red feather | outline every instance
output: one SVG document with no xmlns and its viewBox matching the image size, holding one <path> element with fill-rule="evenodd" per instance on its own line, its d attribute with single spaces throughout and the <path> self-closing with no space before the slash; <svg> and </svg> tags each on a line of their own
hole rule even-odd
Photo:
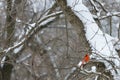
<svg viewBox="0 0 120 80">
<path fill-rule="evenodd" d="M 88 54 L 86 54 L 83 59 L 82 61 L 82 65 L 88 62 L 89 62 L 90 58 Z"/>
</svg>

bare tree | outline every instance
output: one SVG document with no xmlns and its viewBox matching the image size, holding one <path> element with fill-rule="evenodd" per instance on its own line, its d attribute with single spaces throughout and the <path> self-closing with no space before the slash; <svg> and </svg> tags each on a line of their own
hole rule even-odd
<svg viewBox="0 0 120 80">
<path fill-rule="evenodd" d="M 110 8 L 109 7 L 109 3 L 106 3 L 102 0 L 94 0 L 82 1 L 84 2 L 80 5 L 85 5 L 89 6 L 87 7 L 91 13 L 90 13 L 96 22 L 100 28 L 92 37 L 91 40 L 87 39 L 85 27 L 85 22 L 77 15 L 75 10 L 74 9 L 78 2 L 83 0 L 77 0 L 73 1 L 73 7 L 69 6 L 69 0 L 0 0 L 1 5 L 0 6 L 0 19 L 1 17 L 0 24 L 0 80 L 88 80 L 86 79 L 92 80 L 96 80 L 94 79 L 101 80 L 114 80 L 111 71 L 118 72 L 117 70 L 119 70 L 115 64 L 112 60 L 114 56 L 113 56 L 108 59 L 108 57 L 103 57 L 103 55 L 97 54 L 101 52 L 99 51 L 93 52 L 96 48 L 96 47 L 100 45 L 95 45 L 93 46 L 90 42 L 96 35 L 100 35 L 102 34 L 97 34 L 100 30 L 105 31 L 103 35 L 106 42 L 102 48 L 101 50 L 105 48 L 107 46 L 105 45 L 112 44 L 107 41 L 106 34 L 107 33 L 113 36 L 114 31 L 113 30 L 114 22 L 113 24 L 114 19 L 113 15 L 119 17 L 119 12 L 117 13 L 112 12 Z M 90 59 L 90 61 L 85 64 L 81 66 L 78 63 L 83 60 L 83 59 L 86 54 L 92 55 L 96 55 L 96 57 Z M 119 41 L 115 42 L 114 46 L 118 45 Z M 106 29 L 104 22 L 108 23 Z M 110 70 L 106 67 L 111 66 Z M 105 5 L 101 4 L 103 3 L 107 5 Z M 91 71 L 94 69 L 96 71 Z M 86 20 L 87 22 L 86 23 L 90 20 Z M 99 59 L 96 58 L 99 57 Z M 113 1 L 108 1 L 111 2 Z"/>
</svg>

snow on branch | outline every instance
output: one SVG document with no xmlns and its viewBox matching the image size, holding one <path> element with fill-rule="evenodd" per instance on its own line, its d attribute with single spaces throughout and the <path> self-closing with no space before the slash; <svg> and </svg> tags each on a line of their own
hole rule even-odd
<svg viewBox="0 0 120 80">
<path fill-rule="evenodd" d="M 88 9 L 82 2 L 82 0 L 79 0 L 78 4 L 74 6 L 74 9 L 73 8 L 74 13 L 78 16 L 80 20 L 82 20 L 83 23 L 85 27 L 85 30 L 87 39 L 89 42 L 92 48 L 94 53 L 97 53 L 91 55 L 91 57 L 102 61 L 103 62 L 104 62 L 108 69 L 109 68 L 113 65 L 109 66 L 109 62 L 108 64 L 105 60 L 102 60 L 102 58 L 103 57 L 108 60 L 112 61 L 113 63 L 114 61 L 115 66 L 120 66 L 120 60 L 118 55 L 114 48 L 112 41 L 113 39 L 111 36 L 106 34 L 102 32 L 94 20 L 92 15 Z M 69 4 L 68 6 L 73 7 L 73 5 L 70 5 L 73 3 L 70 3 L 74 1 L 70 0 L 67 0 Z M 116 15 L 120 14 L 119 13 L 119 12 L 117 13 L 112 13 L 112 15 Z M 96 57 L 96 54 L 97 54 L 101 55 L 102 57 L 99 56 Z M 107 15 L 107 16 L 111 16 L 111 15 Z"/>
<path fill-rule="evenodd" d="M 45 19 L 52 18 L 53 17 L 54 19 L 54 17 L 63 13 L 62 11 L 57 11 L 59 12 L 52 13 L 48 15 L 44 15 L 38 22 L 39 23 L 37 24 L 42 23 L 41 25 L 45 25 L 44 24 L 46 21 L 49 21 Z M 45 21 L 45 22 L 44 22 L 44 21 Z"/>
<path fill-rule="evenodd" d="M 113 38 L 110 36 L 102 32 L 94 20 L 92 15 L 86 6 L 83 5 L 85 4 L 79 3 L 81 4 L 77 4 L 74 8 L 74 12 L 80 19 L 80 21 L 81 19 L 85 27 L 86 35 L 87 38 L 91 45 L 92 46 L 95 48 L 96 48 L 96 50 L 100 52 L 100 54 L 105 56 L 105 57 L 109 56 L 109 57 L 114 55 L 115 56 L 117 57 L 117 54 L 115 50 L 111 41 Z M 81 0 L 80 1 L 81 3 Z"/>
<path fill-rule="evenodd" d="M 94 14 L 93 17 L 95 18 L 96 20 L 96 18 L 100 20 L 103 19 L 113 16 L 117 16 L 120 17 L 120 12 L 110 12 L 106 9 L 105 9 L 103 4 L 96 0 L 90 0 L 91 5 L 93 6 L 97 13 L 96 17 Z M 104 16 L 100 16 L 101 10 L 99 9 L 98 8 L 96 4 L 95 3 L 99 4 L 102 9 L 102 10 L 106 12 L 106 15 Z"/>
<path fill-rule="evenodd" d="M 93 8 L 97 11 L 95 12 L 99 12 L 99 10 L 96 5 L 94 1 L 92 0 L 90 0 L 90 3 L 95 7 Z"/>
<path fill-rule="evenodd" d="M 1 55 L 5 53 L 5 54 L 8 53 L 16 48 L 20 47 L 21 45 L 24 45 L 24 42 L 27 41 L 32 36 L 36 33 L 36 30 L 40 30 L 44 28 L 43 26 L 46 26 L 49 22 L 52 22 L 56 18 L 56 16 L 60 15 L 60 14 L 62 14 L 62 11 L 57 12 L 45 16 L 47 16 L 41 19 L 40 21 L 32 24 L 30 24 L 28 26 L 32 26 L 31 28 L 28 29 L 28 32 L 26 34 L 25 37 L 19 42 L 12 46 L 6 49 L 5 49 L 4 50 L 0 51 L 0 55 Z M 38 24 L 38 23 L 40 23 Z M 34 24 L 34 26 L 33 25 Z M 39 26 L 38 26 L 39 25 Z"/>
<path fill-rule="evenodd" d="M 104 19 L 112 16 L 116 16 L 120 17 L 120 12 L 108 12 L 106 16 L 102 16 L 97 18 L 100 19 Z"/>
<path fill-rule="evenodd" d="M 103 4 L 96 0 L 93 0 L 100 5 L 104 12 L 105 10 L 106 14 L 108 12 L 103 6 Z"/>
</svg>

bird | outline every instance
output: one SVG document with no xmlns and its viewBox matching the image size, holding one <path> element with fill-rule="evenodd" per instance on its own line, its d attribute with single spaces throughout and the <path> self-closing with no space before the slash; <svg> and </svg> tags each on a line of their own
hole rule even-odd
<svg viewBox="0 0 120 80">
<path fill-rule="evenodd" d="M 77 66 L 80 67 L 81 67 L 85 64 L 90 61 L 90 57 L 88 53 L 83 57 L 82 61 L 79 62 Z"/>
<path fill-rule="evenodd" d="M 82 65 L 86 63 L 89 62 L 90 58 L 89 54 L 86 54 L 83 59 L 82 62 L 81 66 Z"/>
</svg>

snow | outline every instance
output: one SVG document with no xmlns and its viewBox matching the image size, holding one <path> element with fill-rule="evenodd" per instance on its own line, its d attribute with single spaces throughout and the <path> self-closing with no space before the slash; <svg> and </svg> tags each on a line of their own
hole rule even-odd
<svg viewBox="0 0 120 80">
<path fill-rule="evenodd" d="M 22 46 L 26 39 L 25 38 L 23 39 L 19 42 L 15 44 L 15 45 L 8 48 L 3 51 L 3 53 L 7 53 L 12 50 L 20 46 Z"/>
<path fill-rule="evenodd" d="M 27 35 L 30 31 L 31 30 L 35 27 L 36 23 L 32 23 L 32 24 L 27 23 L 27 24 L 23 26 L 25 30 L 20 33 L 25 34 Z M 20 38 L 23 36 L 22 34 Z"/>
<path fill-rule="evenodd" d="M 74 4 L 76 7 L 76 4 L 82 4 L 82 0 L 67 0 L 67 6 L 71 6 L 73 9 Z"/>
<path fill-rule="evenodd" d="M 59 11 L 54 13 L 47 15 L 49 14 L 44 14 L 41 18 L 38 23 L 40 23 L 40 25 L 44 25 L 49 22 L 54 20 L 56 17 L 56 15 L 61 14 L 62 14 L 62 11 Z"/>
<path fill-rule="evenodd" d="M 86 35 L 87 39 L 90 43 L 93 48 L 93 52 L 94 51 L 100 54 L 105 57 L 110 57 L 114 55 L 115 57 L 119 57 L 117 55 L 117 53 L 114 48 L 112 42 L 113 39 L 115 39 L 110 36 L 102 32 L 98 26 L 95 22 L 92 16 L 87 7 L 82 4 L 79 4 L 74 7 L 75 13 L 82 21 L 85 27 Z"/>
<path fill-rule="evenodd" d="M 56 17 L 52 17 L 42 22 L 41 25 L 44 25 L 49 22 L 54 20 Z"/>
<path fill-rule="evenodd" d="M 111 16 L 113 15 L 109 12 L 108 11 L 107 16 Z"/>
<path fill-rule="evenodd" d="M 4 61 L 5 63 L 6 56 L 4 56 L 1 61 L 1 66 L 0 64 L 1 68 L 4 66 Z"/>
<path fill-rule="evenodd" d="M 118 22 L 115 27 L 118 28 L 119 28 L 119 24 L 120 25 Z"/>
<path fill-rule="evenodd" d="M 17 53 L 22 49 L 23 45 L 17 48 L 15 48 L 13 52 L 16 54 Z"/>
<path fill-rule="evenodd" d="M 22 22 L 20 19 L 16 18 L 16 22 L 20 23 L 21 22 Z"/>
<path fill-rule="evenodd" d="M 82 61 L 80 61 L 77 65 L 77 67 L 80 67 L 82 65 Z"/>
<path fill-rule="evenodd" d="M 16 63 L 19 63 L 24 61 L 30 57 L 31 57 L 31 54 L 28 54 L 28 55 L 24 57 L 19 60 L 16 61 Z"/>
<path fill-rule="evenodd" d="M 34 27 L 36 24 L 37 23 L 33 23 L 28 25 L 31 27 Z"/>
<path fill-rule="evenodd" d="M 92 72 L 96 72 L 96 66 L 92 66 L 91 69 Z"/>
<path fill-rule="evenodd" d="M 120 14 L 120 12 L 111 12 L 109 13 L 108 11 L 107 15 L 99 17 L 99 19 L 102 19 L 107 18 L 111 16 L 114 16 L 112 18 L 115 16 L 119 16 Z"/>
<path fill-rule="evenodd" d="M 22 39 L 20 42 L 17 42 L 14 46 L 12 46 L 6 49 L 5 49 L 2 51 L 3 53 L 8 53 L 9 51 L 14 50 L 15 53 L 20 49 L 18 47 L 19 47 L 23 45 L 23 43 L 26 41 L 26 37 L 29 37 L 30 34 L 28 33 L 31 32 L 32 35 L 32 32 L 34 32 L 35 29 L 37 29 L 35 28 L 36 23 L 29 24 L 28 22 L 26 25 L 27 25 L 27 29 L 26 29 L 26 37 Z M 51 21 L 56 18 L 55 15 L 57 15 L 62 13 L 62 11 L 58 11 L 58 12 L 45 16 L 39 21 L 40 27 L 41 25 L 44 25 L 50 22 Z M 48 50 L 50 50 L 52 48 L 48 47 Z M 18 48 L 18 49 L 14 50 L 15 48 Z M 24 26 L 24 29 L 26 26 Z M 31 32 L 31 30 L 34 30 Z"/>
<path fill-rule="evenodd" d="M 52 49 L 49 45 L 49 47 L 47 47 L 47 50 L 51 50 Z"/>
<path fill-rule="evenodd" d="M 86 35 L 87 39 L 89 42 L 93 50 L 93 52 L 97 53 L 90 56 L 97 59 L 103 59 L 99 56 L 96 57 L 96 54 L 98 54 L 105 58 L 105 59 L 110 60 L 114 62 L 116 66 L 120 66 L 120 64 L 119 60 L 120 60 L 118 56 L 117 52 L 116 52 L 114 47 L 112 41 L 114 38 L 102 32 L 94 20 L 92 15 L 86 6 L 85 7 L 83 3 L 82 5 L 82 0 L 80 0 L 77 2 L 79 3 L 75 5 L 73 9 L 74 13 L 78 16 L 80 20 L 82 20 L 83 23 L 85 27 Z M 66 0 L 68 1 L 68 5 L 71 7 L 73 7 L 73 5 L 74 1 L 72 0 Z M 107 67 L 107 68 L 111 68 L 107 66 L 110 64 L 108 63 L 104 60 L 102 60 L 105 64 Z M 108 12 L 107 16 L 110 16 Z M 80 64 L 81 63 L 77 64 L 80 65 Z"/>
</svg>

